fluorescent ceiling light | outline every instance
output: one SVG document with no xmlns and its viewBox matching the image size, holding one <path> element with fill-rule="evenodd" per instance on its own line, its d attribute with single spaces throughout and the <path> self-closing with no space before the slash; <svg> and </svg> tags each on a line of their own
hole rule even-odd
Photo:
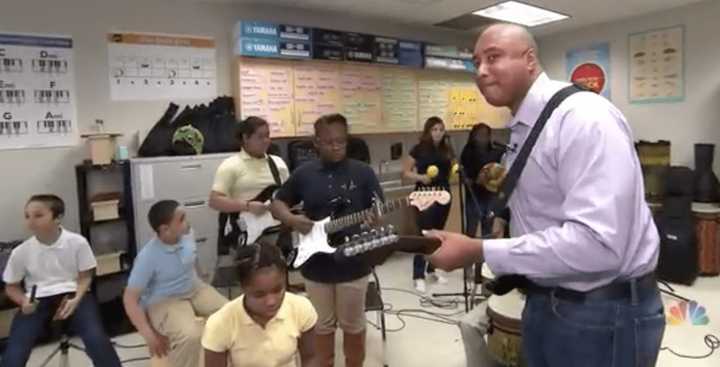
<svg viewBox="0 0 720 367">
<path fill-rule="evenodd" d="M 507 1 L 473 12 L 473 14 L 502 21 L 510 22 L 520 24 L 528 27 L 532 27 L 557 21 L 563 20 L 569 18 L 569 16 L 517 1 Z"/>
</svg>

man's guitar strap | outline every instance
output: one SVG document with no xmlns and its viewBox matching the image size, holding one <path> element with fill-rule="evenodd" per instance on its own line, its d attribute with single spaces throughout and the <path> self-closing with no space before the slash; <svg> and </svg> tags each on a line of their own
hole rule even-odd
<svg viewBox="0 0 720 367">
<path fill-rule="evenodd" d="M 496 196 L 493 199 L 490 205 L 490 215 L 495 216 L 507 210 L 507 203 L 517 184 L 531 152 L 539 137 L 547 121 L 557 107 L 568 97 L 575 93 L 587 90 L 582 87 L 577 85 L 570 85 L 560 90 L 554 94 L 545 106 L 534 125 L 501 185 Z M 528 281 L 523 275 L 503 275 L 485 286 L 492 292 L 497 295 L 503 295 L 516 288 L 521 287 Z"/>
<path fill-rule="evenodd" d="M 502 211 L 506 208 L 508 201 L 517 184 L 531 152 L 539 137 L 547 121 L 557 107 L 568 97 L 573 94 L 582 91 L 586 91 L 582 87 L 575 85 L 570 85 L 560 90 L 554 94 L 545 106 L 534 125 L 501 185 L 491 204 L 491 215 L 496 214 Z"/>
</svg>

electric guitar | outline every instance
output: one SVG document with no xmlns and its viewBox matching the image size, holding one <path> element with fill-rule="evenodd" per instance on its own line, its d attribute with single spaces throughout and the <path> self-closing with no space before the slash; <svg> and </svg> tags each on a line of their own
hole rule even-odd
<svg viewBox="0 0 720 367">
<path fill-rule="evenodd" d="M 299 243 L 295 257 L 291 264 L 295 268 L 299 268 L 309 259 L 314 255 L 318 253 L 332 254 L 336 252 L 336 248 L 329 245 L 328 240 L 328 236 L 347 228 L 361 223 L 374 214 L 379 217 L 386 213 L 400 208 L 406 206 L 412 206 L 421 211 L 425 210 L 436 203 L 446 206 L 450 201 L 450 195 L 446 190 L 431 189 L 411 192 L 407 198 L 402 198 L 393 200 L 383 203 L 377 200 L 371 208 L 335 219 L 328 217 L 322 220 L 315 222 L 311 231 L 306 234 L 299 234 Z"/>
<path fill-rule="evenodd" d="M 350 240 L 338 247 L 333 256 L 340 263 L 351 258 L 362 258 L 364 262 L 372 266 L 381 264 L 395 251 L 418 254 L 431 255 L 442 245 L 440 239 L 421 236 L 405 236 L 397 235 L 393 227 L 389 225 L 353 236 Z M 516 274 L 498 276 L 494 279 L 483 281 L 484 286 L 495 295 L 502 296 L 517 288 L 526 288 L 530 282 L 525 276 Z"/>
<path fill-rule="evenodd" d="M 364 262 L 372 266 L 382 264 L 393 252 L 398 251 L 410 253 L 430 255 L 441 246 L 441 242 L 439 239 L 421 236 L 403 236 L 396 234 L 392 225 L 382 227 L 353 236 L 350 240 L 339 246 L 337 248 L 333 255 L 337 261 L 341 263 L 350 258 L 355 258 L 359 257 L 363 258 Z"/>
<path fill-rule="evenodd" d="M 239 223 L 240 229 L 244 227 L 246 234 L 245 243 L 250 244 L 255 243 L 259 237 L 261 237 L 265 231 L 274 227 L 279 227 L 282 223 L 273 217 L 269 210 L 260 215 L 254 214 L 248 211 L 241 212 L 238 216 L 238 222 L 242 221 L 244 226 Z M 249 201 L 254 201 L 269 204 L 273 197 L 275 192 L 280 186 L 273 184 L 268 186 L 252 199 Z"/>
</svg>

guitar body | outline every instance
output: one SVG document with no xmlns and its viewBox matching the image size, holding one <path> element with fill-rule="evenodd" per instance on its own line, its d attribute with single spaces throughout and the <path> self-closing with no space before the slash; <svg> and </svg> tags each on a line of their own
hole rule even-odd
<svg viewBox="0 0 720 367">
<path fill-rule="evenodd" d="M 317 253 L 324 253 L 329 254 L 334 253 L 336 249 L 329 245 L 328 234 L 325 229 L 325 225 L 331 221 L 332 218 L 328 217 L 320 221 L 316 221 L 311 231 L 306 234 L 299 234 L 299 241 L 296 255 L 292 264 L 294 268 L 299 268 L 312 256 Z"/>
<path fill-rule="evenodd" d="M 256 215 L 249 212 L 245 211 L 238 214 L 238 221 L 242 221 L 245 225 L 246 236 L 245 243 L 248 244 L 253 244 L 269 229 L 280 226 L 280 221 L 276 220 L 268 210 L 263 215 Z M 268 186 L 264 189 L 252 199 L 249 201 L 254 201 L 269 204 L 273 198 L 275 193 L 279 188 L 281 186 L 274 184 Z"/>
<path fill-rule="evenodd" d="M 245 223 L 247 235 L 246 243 L 251 244 L 256 242 L 267 230 L 280 225 L 282 223 L 275 219 L 269 211 L 268 211 L 261 215 L 256 215 L 249 212 L 241 212 L 238 219 L 241 220 Z"/>
</svg>

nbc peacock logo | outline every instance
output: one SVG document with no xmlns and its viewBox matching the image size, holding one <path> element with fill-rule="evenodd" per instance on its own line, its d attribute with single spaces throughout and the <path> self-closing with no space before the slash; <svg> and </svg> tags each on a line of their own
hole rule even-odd
<svg viewBox="0 0 720 367">
<path fill-rule="evenodd" d="M 709 324 L 709 319 L 705 307 L 694 301 L 687 302 L 685 301 L 681 301 L 670 307 L 667 317 L 668 324 L 673 325 L 680 325 L 687 323 L 697 326 Z"/>
</svg>

